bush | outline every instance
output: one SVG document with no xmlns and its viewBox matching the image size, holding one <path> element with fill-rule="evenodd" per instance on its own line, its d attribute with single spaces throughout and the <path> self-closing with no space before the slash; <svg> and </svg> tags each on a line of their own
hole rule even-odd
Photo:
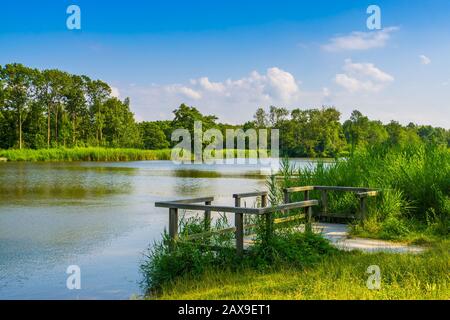
<svg viewBox="0 0 450 320">
<path fill-rule="evenodd" d="M 249 255 L 249 260 L 254 268 L 258 269 L 271 268 L 278 265 L 300 267 L 304 267 L 309 266 L 320 261 L 323 256 L 336 252 L 336 248 L 332 247 L 328 240 L 324 239 L 320 234 L 309 232 L 300 232 L 292 228 L 278 230 L 268 242 L 258 241 L 251 248 Z"/>
<path fill-rule="evenodd" d="M 182 218 L 180 234 L 180 240 L 170 250 L 169 236 L 165 233 L 162 241 L 156 243 L 148 249 L 141 267 L 141 271 L 143 275 L 142 287 L 149 294 L 156 292 L 163 286 L 171 283 L 181 277 L 187 276 L 193 278 L 199 277 L 206 272 L 231 270 L 235 271 L 247 268 L 262 270 L 291 266 L 298 267 L 305 267 L 319 262 L 323 256 L 336 252 L 334 248 L 320 235 L 308 232 L 302 233 L 289 228 L 277 231 L 270 241 L 261 241 L 262 237 L 258 235 L 255 244 L 241 257 L 237 257 L 234 245 L 234 238 L 232 233 L 215 235 L 208 240 L 198 240 L 187 242 L 183 241 L 183 237 L 189 234 L 200 232 L 203 228 L 201 219 L 196 217 L 186 219 Z M 213 230 L 225 228 L 223 216 L 216 221 Z"/>
</svg>

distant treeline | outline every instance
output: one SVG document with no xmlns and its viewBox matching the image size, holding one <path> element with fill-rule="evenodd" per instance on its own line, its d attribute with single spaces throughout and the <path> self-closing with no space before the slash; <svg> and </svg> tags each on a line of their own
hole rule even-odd
<svg viewBox="0 0 450 320">
<path fill-rule="evenodd" d="M 41 70 L 29 68 L 19 64 L 8 64 L 0 68 L 0 149 L 37 149 L 57 147 L 95 147 L 161 149 L 172 147 L 175 143 L 171 141 L 171 133 L 178 128 L 184 128 L 193 133 L 194 121 L 202 121 L 203 129 L 217 128 L 225 135 L 226 129 L 276 128 L 280 130 L 280 149 L 282 155 L 305 157 L 332 157 L 350 153 L 356 148 L 361 146 L 382 143 L 394 145 L 423 141 L 427 143 L 440 144 L 450 146 L 450 130 L 428 126 L 420 126 L 413 124 L 403 126 L 394 121 L 387 124 L 372 120 L 355 110 L 349 119 L 342 124 L 340 120 L 340 112 L 332 107 L 323 107 L 316 109 L 299 109 L 289 110 L 272 106 L 266 111 L 262 108 L 257 109 L 253 119 L 240 126 L 219 123 L 217 117 L 212 115 L 203 115 L 198 109 L 183 104 L 175 110 L 173 120 L 144 122 L 137 123 L 131 110 L 129 97 L 122 101 L 112 95 L 112 90 L 108 84 L 100 80 L 93 80 L 86 76 L 73 75 L 59 70 Z"/>
<path fill-rule="evenodd" d="M 234 126 L 215 122 L 217 118 L 213 116 L 204 116 L 194 107 L 189 107 L 183 104 L 175 112 L 174 120 L 170 121 L 143 122 L 139 124 L 142 134 L 144 147 L 148 149 L 160 149 L 170 147 L 174 144 L 171 140 L 171 132 L 177 128 L 187 128 L 193 137 L 193 121 L 202 121 L 204 130 L 215 128 L 219 129 L 226 138 L 226 129 L 235 129 L 240 128 L 244 130 L 265 128 L 270 131 L 273 127 L 279 129 L 280 137 L 280 154 L 295 157 L 332 157 L 348 155 L 357 148 L 372 145 L 385 144 L 389 146 L 412 144 L 420 142 L 450 146 L 450 130 L 428 126 L 419 126 L 411 123 L 405 127 L 395 121 L 385 124 L 379 121 L 373 121 L 356 110 L 352 112 L 351 117 L 342 124 L 340 120 L 341 113 L 333 107 L 324 107 L 317 109 L 296 109 L 289 111 L 284 108 L 270 107 L 268 113 L 262 108 L 257 109 L 253 121 L 249 121 L 240 126 Z"/>
</svg>

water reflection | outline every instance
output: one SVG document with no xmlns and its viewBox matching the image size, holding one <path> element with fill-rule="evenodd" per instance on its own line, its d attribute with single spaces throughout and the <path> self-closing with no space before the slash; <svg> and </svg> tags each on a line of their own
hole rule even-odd
<svg viewBox="0 0 450 320">
<path fill-rule="evenodd" d="M 198 196 L 214 195 L 218 204 L 233 204 L 232 193 L 258 190 L 264 188 L 266 176 L 259 174 L 259 168 L 252 166 L 176 166 L 167 160 L 118 163 L 0 163 L 0 299 L 23 298 L 59 298 L 63 299 L 90 298 L 125 299 L 140 290 L 138 283 L 140 278 L 138 266 L 144 250 L 154 240 L 159 238 L 168 221 L 167 210 L 153 207 L 155 201 Z M 66 267 L 71 264 L 78 264 L 82 270 L 82 290 L 74 292 L 66 289 Z"/>
</svg>

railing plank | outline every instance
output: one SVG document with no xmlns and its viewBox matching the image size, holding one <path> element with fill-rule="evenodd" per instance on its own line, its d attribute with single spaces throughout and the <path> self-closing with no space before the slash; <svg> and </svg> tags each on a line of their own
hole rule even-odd
<svg viewBox="0 0 450 320">
<path fill-rule="evenodd" d="M 286 188 L 283 190 L 289 193 L 300 192 L 306 191 L 310 191 L 314 190 L 314 186 L 300 186 L 298 187 L 292 187 Z"/>
<path fill-rule="evenodd" d="M 314 186 L 314 190 L 321 190 L 334 191 L 353 192 L 366 192 L 372 190 L 368 188 L 353 187 L 335 186 Z"/>
<path fill-rule="evenodd" d="M 261 213 L 263 214 L 292 209 L 303 208 L 307 207 L 316 206 L 319 204 L 318 200 L 307 200 L 309 201 L 292 202 L 294 203 L 284 204 L 273 207 L 262 208 Z"/>
<path fill-rule="evenodd" d="M 204 197 L 188 199 L 184 199 L 178 200 L 169 201 L 167 202 L 184 203 L 188 204 L 191 203 L 193 204 L 196 203 L 210 202 L 214 201 L 214 197 L 212 196 L 208 196 L 210 197 Z"/>
<path fill-rule="evenodd" d="M 269 193 L 266 191 L 259 191 L 255 192 L 243 193 L 233 194 L 233 198 L 245 198 L 261 196 L 267 195 Z"/>
<path fill-rule="evenodd" d="M 199 204 L 182 203 L 176 202 L 156 202 L 155 205 L 156 207 L 171 208 L 175 208 L 188 210 L 199 211 L 203 211 L 208 210 L 212 212 L 229 212 L 233 213 L 237 211 L 236 208 L 237 207 L 227 206 L 207 205 Z M 246 214 L 262 214 L 262 208 L 241 208 L 240 206 L 239 211 Z"/>
<path fill-rule="evenodd" d="M 373 197 L 377 196 L 379 192 L 376 190 L 371 190 L 373 191 L 361 192 L 356 195 L 360 198 L 367 197 Z"/>
</svg>

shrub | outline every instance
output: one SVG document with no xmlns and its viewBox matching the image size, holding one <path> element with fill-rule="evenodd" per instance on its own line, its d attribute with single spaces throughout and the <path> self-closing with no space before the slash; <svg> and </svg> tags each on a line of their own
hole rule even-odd
<svg viewBox="0 0 450 320">
<path fill-rule="evenodd" d="M 169 284 L 179 278 L 186 276 L 195 278 L 212 271 L 240 270 L 244 268 L 252 268 L 258 270 L 272 269 L 289 266 L 302 267 L 309 266 L 320 261 L 323 256 L 336 252 L 334 248 L 320 235 L 308 232 L 302 233 L 290 228 L 275 231 L 274 237 L 270 237 L 270 241 L 261 241 L 262 237 L 258 236 L 254 245 L 241 257 L 237 257 L 234 245 L 234 237 L 232 233 L 215 235 L 208 240 L 196 240 L 188 242 L 183 241 L 183 237 L 189 234 L 201 232 L 203 228 L 201 219 L 197 217 L 182 218 L 180 234 L 180 241 L 176 242 L 171 249 L 168 235 L 164 233 L 163 239 L 150 247 L 145 255 L 145 260 L 141 265 L 141 273 L 143 274 L 142 287 L 149 294 L 156 292 L 163 286 Z M 213 230 L 221 229 L 225 227 L 226 218 L 220 217 L 215 223 Z"/>
</svg>

